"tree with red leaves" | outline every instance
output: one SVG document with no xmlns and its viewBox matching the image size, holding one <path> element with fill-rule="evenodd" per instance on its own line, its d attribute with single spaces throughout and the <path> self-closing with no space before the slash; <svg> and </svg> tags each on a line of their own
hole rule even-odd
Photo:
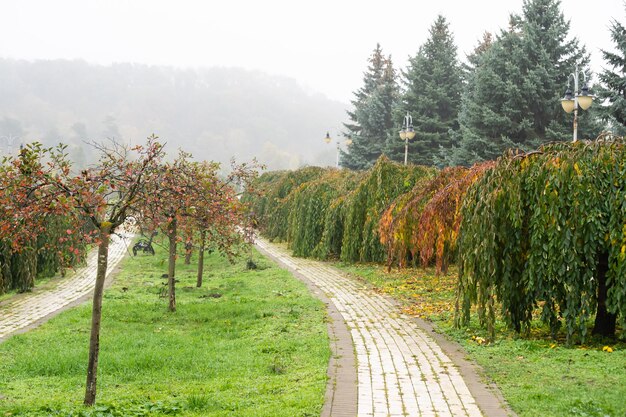
<svg viewBox="0 0 626 417">
<path fill-rule="evenodd" d="M 207 168 L 206 164 L 200 168 L 205 175 L 203 179 L 200 184 L 204 194 L 214 196 L 210 198 L 204 198 L 199 200 L 192 219 L 196 228 L 199 232 L 199 253 L 197 277 L 197 287 L 201 287 L 204 267 L 204 254 L 208 241 L 211 246 L 230 259 L 237 255 L 243 243 L 252 243 L 252 222 L 248 207 L 239 201 L 237 189 L 245 189 L 249 192 L 251 182 L 257 175 L 258 165 L 254 162 L 250 164 L 232 165 L 230 174 L 224 179 L 215 183 L 215 173 L 206 176 L 211 170 Z"/>
<path fill-rule="evenodd" d="M 202 279 L 203 259 L 207 237 L 211 237 L 214 243 L 223 253 L 230 255 L 241 239 L 238 229 L 243 226 L 243 209 L 236 195 L 234 186 L 248 182 L 256 173 L 256 164 L 234 166 L 230 174 L 224 179 L 219 179 L 219 163 L 199 163 L 190 161 L 190 155 L 181 151 L 175 161 L 163 164 L 159 169 L 157 174 L 148 185 L 149 196 L 141 212 L 141 222 L 150 224 L 161 229 L 167 235 L 169 248 L 168 269 L 168 287 L 169 311 L 176 311 L 175 275 L 177 254 L 177 244 L 180 239 L 179 229 L 187 230 L 187 235 L 191 234 L 189 230 L 197 230 L 200 235 L 200 251 L 198 279 L 198 286 L 201 286 Z"/>
<path fill-rule="evenodd" d="M 61 146 L 54 148 L 44 148 L 38 143 L 33 143 L 21 149 L 18 157 L 5 157 L 0 168 L 0 238 L 3 248 L 3 266 L 0 278 L 0 293 L 9 285 L 9 279 L 12 286 L 22 291 L 28 291 L 33 287 L 38 268 L 38 255 L 47 252 L 55 258 L 52 264 L 59 264 L 63 267 L 69 266 L 74 259 L 82 259 L 84 247 L 74 229 L 72 219 L 66 214 L 66 210 L 62 204 L 57 204 L 55 193 L 43 192 L 42 188 L 51 182 L 54 176 L 69 169 L 64 153 L 65 148 Z M 64 226 L 63 230 L 51 231 L 50 227 L 56 224 Z M 29 209 L 35 202 L 39 206 L 38 210 Z M 14 265 L 11 269 L 11 260 L 19 261 L 20 265 Z M 45 236 L 50 237 L 44 242 L 38 242 Z"/>
<path fill-rule="evenodd" d="M 93 297 L 92 318 L 86 388 L 84 405 L 95 404 L 103 289 L 106 277 L 110 235 L 117 230 L 137 207 L 143 205 L 146 198 L 145 184 L 154 176 L 163 154 L 162 147 L 152 135 L 146 145 L 132 148 L 113 142 L 106 146 L 94 144 L 100 154 L 99 164 L 76 175 L 71 173 L 71 166 L 61 145 L 58 149 L 47 149 L 38 144 L 29 145 L 21 151 L 20 157 L 4 165 L 0 177 L 0 206 L 5 213 L 10 212 L 12 216 L 3 216 L 0 220 L 0 238 L 12 236 L 14 248 L 20 250 L 41 231 L 42 223 L 38 221 L 42 216 L 60 212 L 73 219 L 75 231 L 79 231 L 86 220 L 92 224 L 95 231 L 83 234 L 82 238 L 95 241 L 98 245 L 98 256 L 96 280 Z"/>
<path fill-rule="evenodd" d="M 455 251 L 461 217 L 460 213 L 464 197 L 469 187 L 481 177 L 485 171 L 493 166 L 493 162 L 479 163 L 470 168 L 458 167 L 447 168 L 441 171 L 432 179 L 426 178 L 418 182 L 412 191 L 397 198 L 386 210 L 381 217 L 379 228 L 381 242 L 387 247 L 387 266 L 389 271 L 395 261 L 400 266 L 406 266 L 409 257 L 415 261 L 419 260 L 422 266 L 426 266 L 434 260 L 437 274 L 446 273 L 451 256 Z"/>
</svg>

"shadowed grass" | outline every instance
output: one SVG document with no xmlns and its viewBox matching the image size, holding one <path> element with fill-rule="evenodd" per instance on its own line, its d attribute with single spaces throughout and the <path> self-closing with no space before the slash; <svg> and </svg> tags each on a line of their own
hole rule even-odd
<svg viewBox="0 0 626 417">
<path fill-rule="evenodd" d="M 247 271 L 244 260 L 232 265 L 216 255 L 209 256 L 206 263 L 204 288 L 195 288 L 195 265 L 177 267 L 177 313 L 168 313 L 166 298 L 159 298 L 166 280 L 160 277 L 166 268 L 162 249 L 155 257 L 141 256 L 125 259 L 115 284 L 105 292 L 98 380 L 98 406 L 92 409 L 82 408 L 90 321 L 90 305 L 82 306 L 63 313 L 34 331 L 13 337 L 0 346 L 0 415 L 25 416 L 149 416 L 172 415 L 197 416 L 318 416 L 323 403 L 329 350 L 323 305 L 308 294 L 304 286 L 289 275 L 263 259 L 257 261 L 261 268 Z"/>
</svg>

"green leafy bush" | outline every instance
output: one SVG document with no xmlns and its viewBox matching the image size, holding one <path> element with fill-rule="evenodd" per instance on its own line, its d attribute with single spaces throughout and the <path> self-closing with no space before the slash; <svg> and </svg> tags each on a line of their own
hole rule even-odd
<svg viewBox="0 0 626 417">
<path fill-rule="evenodd" d="M 330 170 L 320 177 L 302 184 L 294 190 L 288 198 L 291 209 L 289 215 L 289 238 L 290 246 L 296 256 L 311 256 L 322 240 L 325 229 L 328 225 L 343 228 L 332 217 L 328 219 L 327 214 L 331 205 L 336 199 L 354 189 L 358 180 L 362 177 L 361 173 L 345 170 Z M 321 249 L 316 253 L 321 254 Z"/>
<path fill-rule="evenodd" d="M 594 334 L 614 335 L 616 318 L 624 320 L 626 308 L 626 151 L 623 140 L 589 142 L 563 143 L 544 146 L 538 151 L 525 154 L 508 153 L 497 161 L 496 165 L 471 187 L 465 198 L 459 240 L 460 262 L 460 319 L 463 324 L 469 321 L 471 304 L 477 304 L 481 323 L 487 325 L 492 335 L 497 301 L 501 306 L 501 315 L 517 332 L 528 331 L 533 313 L 538 306 L 541 310 L 541 319 L 550 326 L 554 335 L 564 323 L 568 343 L 575 334 L 582 340 L 586 337 L 589 321 L 595 313 Z"/>
<path fill-rule="evenodd" d="M 411 190 L 418 179 L 431 176 L 436 172 L 434 168 L 429 168 L 411 165 L 407 166 L 395 163 L 383 156 L 376 163 L 357 187 L 347 198 L 345 204 L 346 215 L 341 255 L 342 260 L 348 262 L 381 262 L 385 261 L 386 251 L 380 241 L 379 228 L 379 221 L 385 210 L 396 197 Z"/>
</svg>

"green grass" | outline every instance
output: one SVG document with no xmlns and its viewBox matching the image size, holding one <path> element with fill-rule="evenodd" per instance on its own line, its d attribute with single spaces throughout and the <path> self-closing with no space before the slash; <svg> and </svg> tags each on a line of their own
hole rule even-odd
<svg viewBox="0 0 626 417">
<path fill-rule="evenodd" d="M 432 268 L 386 272 L 384 267 L 373 265 L 337 265 L 342 269 L 368 282 L 380 291 L 401 301 L 405 312 L 432 321 L 438 329 L 463 345 L 470 357 L 483 367 L 488 378 L 497 384 L 513 410 L 521 417 L 551 416 L 596 417 L 625 417 L 626 412 L 626 344 L 622 341 L 594 339 L 585 344 L 566 348 L 562 334 L 556 341 L 549 338 L 549 330 L 538 322 L 534 324 L 529 339 L 522 339 L 506 329 L 503 323 L 498 323 L 498 335 L 494 343 L 486 343 L 487 336 L 485 330 L 479 327 L 475 315 L 469 328 L 455 329 L 453 325 L 455 290 L 457 271 L 453 268 L 448 275 L 436 277 Z M 614 352 L 607 352 L 605 347 L 610 347 Z"/>
<path fill-rule="evenodd" d="M 311 297 L 304 286 L 284 271 L 256 255 L 260 269 L 247 271 L 244 260 L 232 265 L 214 254 L 206 260 L 204 288 L 195 289 L 195 266 L 177 265 L 177 313 L 168 313 L 166 299 L 159 297 L 165 281 L 160 275 L 167 270 L 163 250 L 157 249 L 157 256 L 139 256 L 123 260 L 122 271 L 104 296 L 97 406 L 89 410 L 81 406 L 84 390 L 90 320 L 90 304 L 66 311 L 34 331 L 12 337 L 0 346 L 0 416 L 152 416 L 173 415 L 196 416 L 318 416 L 321 410 L 326 382 L 326 369 L 330 353 L 323 304 Z"/>
</svg>

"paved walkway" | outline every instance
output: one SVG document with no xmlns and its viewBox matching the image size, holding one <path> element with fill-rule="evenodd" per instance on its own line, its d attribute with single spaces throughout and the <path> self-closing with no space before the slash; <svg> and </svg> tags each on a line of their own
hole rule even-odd
<svg viewBox="0 0 626 417">
<path fill-rule="evenodd" d="M 65 279 L 52 290 L 46 290 L 39 292 L 36 287 L 32 293 L 26 293 L 8 300 L 0 304 L 0 341 L 12 334 L 29 328 L 46 320 L 63 308 L 91 294 L 95 284 L 97 264 L 97 247 L 88 255 L 87 265 L 76 269 L 72 276 Z M 127 247 L 131 238 L 122 238 L 112 234 L 110 242 L 107 275 L 114 269 L 127 252 Z"/>
<path fill-rule="evenodd" d="M 357 395 L 350 401 L 357 402 L 351 409 L 345 402 L 329 412 L 328 416 L 341 417 L 395 417 L 412 416 L 451 417 L 506 416 L 510 413 L 496 396 L 474 376 L 472 385 L 480 385 L 476 397 L 480 399 L 480 408 L 457 367 L 428 333 L 413 319 L 400 313 L 398 307 L 387 298 L 376 293 L 365 285 L 347 277 L 336 269 L 317 261 L 293 257 L 283 248 L 259 238 L 257 245 L 261 250 L 288 268 L 311 282 L 329 298 L 340 313 L 348 327 L 356 356 L 356 381 L 333 381 L 335 391 L 350 393 L 350 384 L 357 386 Z M 339 379 L 346 370 L 339 369 Z"/>
</svg>

